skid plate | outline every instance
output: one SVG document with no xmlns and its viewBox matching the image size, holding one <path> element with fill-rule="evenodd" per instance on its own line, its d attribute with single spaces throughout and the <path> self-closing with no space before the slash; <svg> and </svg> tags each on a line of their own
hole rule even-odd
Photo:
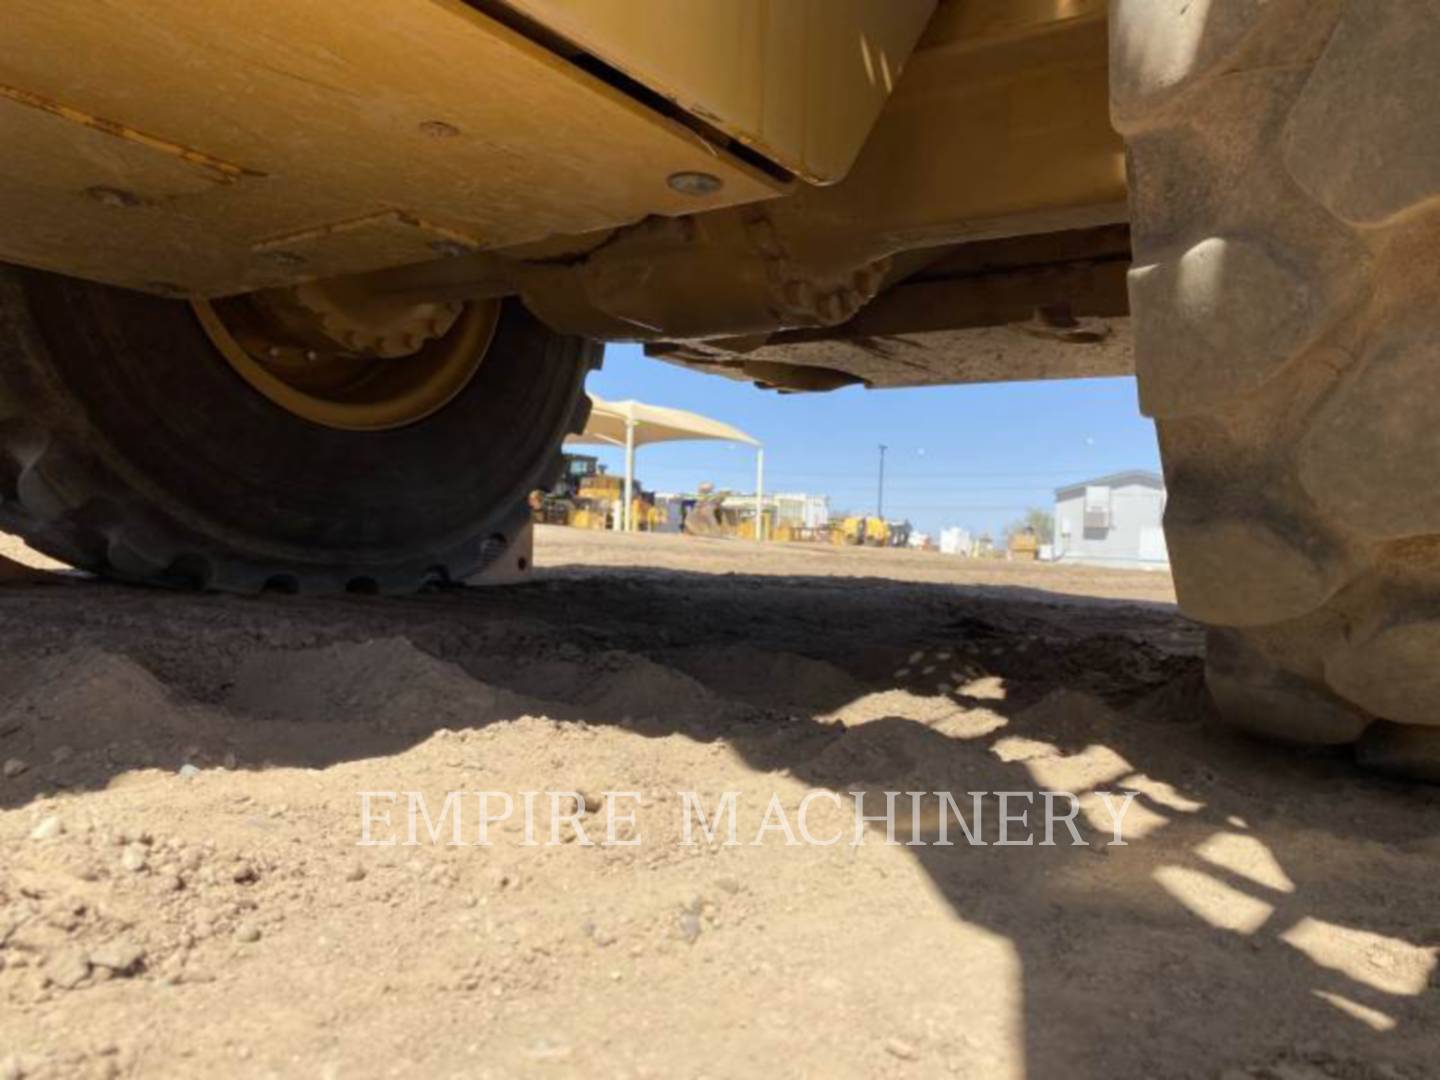
<svg viewBox="0 0 1440 1080">
<path fill-rule="evenodd" d="M 205 0 L 8 0 L 0 57 L 0 259 L 163 293 L 213 296 L 602 229 L 654 214 L 675 215 L 772 197 L 784 187 L 704 138 L 458 0 Z M 703 172 L 721 181 L 717 191 L 675 190 L 671 175 Z"/>
</svg>

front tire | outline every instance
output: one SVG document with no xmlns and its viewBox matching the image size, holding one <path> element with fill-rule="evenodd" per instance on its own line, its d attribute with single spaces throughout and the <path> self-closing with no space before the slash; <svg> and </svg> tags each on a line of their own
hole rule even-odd
<svg viewBox="0 0 1440 1080">
<path fill-rule="evenodd" d="M 17 533 L 39 550 L 78 567 L 125 581 L 232 591 L 407 592 L 430 582 L 459 582 L 498 560 L 528 522 L 527 494 L 548 482 L 562 436 L 583 426 L 588 405 L 583 379 L 599 358 L 599 346 L 548 331 L 516 303 L 506 302 L 487 352 L 466 385 L 439 409 L 410 424 L 376 431 L 340 430 L 296 415 L 256 391 L 221 357 L 190 305 L 32 270 L 0 266 L 0 528 Z"/>
<path fill-rule="evenodd" d="M 1184 611 L 1211 625 L 1207 682 L 1230 722 L 1265 737 L 1301 744 L 1356 745 L 1362 762 L 1412 777 L 1440 781 L 1440 488 L 1433 469 L 1440 458 L 1440 143 L 1432 117 L 1440 96 L 1440 3 L 1435 0 L 1213 0 L 1119 0 L 1111 7 L 1113 114 L 1129 145 L 1135 263 L 1131 285 L 1142 409 L 1156 419 L 1170 495 L 1166 525 L 1179 598 Z"/>
</svg>

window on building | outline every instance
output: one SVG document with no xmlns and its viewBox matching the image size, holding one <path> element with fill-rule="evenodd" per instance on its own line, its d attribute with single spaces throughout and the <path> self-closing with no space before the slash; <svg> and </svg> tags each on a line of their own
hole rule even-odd
<svg viewBox="0 0 1440 1080">
<path fill-rule="evenodd" d="M 1113 489 L 1108 486 L 1086 486 L 1084 497 L 1084 527 L 1086 531 L 1099 531 L 1108 530 L 1112 527 L 1113 519 L 1112 515 Z"/>
</svg>

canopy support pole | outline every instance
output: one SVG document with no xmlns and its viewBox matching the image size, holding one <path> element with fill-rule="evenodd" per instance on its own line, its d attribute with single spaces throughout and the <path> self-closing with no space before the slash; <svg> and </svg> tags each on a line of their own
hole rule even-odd
<svg viewBox="0 0 1440 1080">
<path fill-rule="evenodd" d="M 763 448 L 757 448 L 756 459 L 756 505 L 755 538 L 757 542 L 765 542 L 764 484 L 764 452 Z"/>
<path fill-rule="evenodd" d="M 627 417 L 626 426 L 623 526 L 625 532 L 633 532 L 633 487 L 635 456 L 635 421 Z"/>
</svg>

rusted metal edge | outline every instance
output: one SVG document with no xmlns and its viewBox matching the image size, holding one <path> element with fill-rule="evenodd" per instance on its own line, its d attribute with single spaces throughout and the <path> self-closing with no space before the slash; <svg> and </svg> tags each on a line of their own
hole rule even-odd
<svg viewBox="0 0 1440 1080">
<path fill-rule="evenodd" d="M 262 178 L 267 174 L 225 160 L 206 153 L 89 113 L 61 102 L 36 93 L 0 83 L 0 96 L 23 106 L 49 113 L 59 118 L 182 160 L 209 174 L 210 178 L 220 183 L 228 184 L 244 178 Z"/>
</svg>

